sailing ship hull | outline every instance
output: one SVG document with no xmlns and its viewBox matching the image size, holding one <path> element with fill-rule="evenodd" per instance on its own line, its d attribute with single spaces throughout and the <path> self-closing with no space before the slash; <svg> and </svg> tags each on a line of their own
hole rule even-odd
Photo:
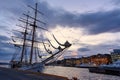
<svg viewBox="0 0 120 80">
<path fill-rule="evenodd" d="M 45 66 L 44 65 L 44 64 L 39 63 L 35 63 L 33 64 L 26 66 L 28 65 L 26 65 L 19 68 L 17 69 L 22 70 L 27 70 L 35 72 L 42 72 L 43 71 Z"/>
<path fill-rule="evenodd" d="M 21 70 L 24 70 L 36 72 L 42 72 L 44 69 L 44 64 L 40 63 L 35 63 L 33 64 L 26 66 L 28 65 L 26 65 L 19 68 L 17 69 Z"/>
<path fill-rule="evenodd" d="M 28 64 L 20 63 L 17 61 L 13 61 L 9 63 L 11 64 L 10 67 L 11 68 L 21 70 L 27 70 L 37 72 L 42 72 L 44 70 L 44 66 L 46 66 L 42 63 L 38 63 Z"/>
</svg>

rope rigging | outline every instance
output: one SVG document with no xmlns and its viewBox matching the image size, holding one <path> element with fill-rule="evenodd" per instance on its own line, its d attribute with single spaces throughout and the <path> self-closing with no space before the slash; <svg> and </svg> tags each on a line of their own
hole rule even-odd
<svg viewBox="0 0 120 80">
<path fill-rule="evenodd" d="M 27 19 L 24 19 L 20 18 L 23 20 L 20 20 L 21 22 L 26 23 L 26 27 L 22 27 L 25 28 L 25 32 L 22 33 L 25 34 L 21 37 L 24 37 L 20 39 L 25 40 L 21 42 L 23 42 L 22 47 L 19 48 L 22 48 L 20 63 L 20 65 L 24 64 L 24 60 L 25 62 L 26 63 L 33 64 L 33 58 L 35 58 L 34 62 L 38 62 L 38 56 L 40 59 L 42 64 L 43 62 L 44 64 L 49 61 L 53 59 L 54 57 L 54 60 L 61 56 L 64 52 L 65 51 L 72 45 L 67 41 L 63 44 L 60 43 L 54 35 L 53 33 L 48 30 L 42 27 L 39 27 L 37 22 L 42 23 L 44 25 L 45 25 L 47 24 L 42 21 L 38 20 L 37 19 L 37 12 L 41 13 L 42 15 L 42 13 L 38 11 L 37 6 L 37 2 L 35 7 L 36 8 L 34 8 L 30 6 L 29 7 L 33 9 L 34 11 L 35 9 L 35 18 L 31 16 L 28 15 L 30 14 L 23 14 L 23 15 L 28 17 L 32 20 L 33 20 L 32 24 L 30 20 L 29 22 L 27 17 Z M 55 47 L 47 37 L 48 45 L 48 46 L 46 45 L 45 40 L 45 36 L 42 35 L 44 35 L 42 31 L 43 30 L 44 30 L 50 33 L 55 42 L 57 42 L 58 46 L 59 47 Z M 37 42 L 38 38 L 36 37 L 38 37 L 37 30 L 38 28 L 41 29 L 40 32 L 41 33 L 40 36 L 41 39 L 39 40 L 43 41 L 40 43 L 44 44 L 42 46 L 43 47 L 41 48 L 40 49 L 38 48 L 41 47 L 40 45 L 39 47 L 39 43 L 41 42 Z M 49 57 L 48 55 L 46 59 L 42 61 L 43 57 L 44 59 L 43 55 L 41 55 L 39 54 L 43 52 L 41 51 L 46 51 L 46 52 L 51 55 Z M 15 53 L 12 60 L 14 60 L 15 56 L 16 58 L 17 52 L 15 52 L 16 54 Z M 32 29 L 31 27 L 29 32 L 28 30 L 29 28 L 27 27 L 28 25 L 32 27 Z M 15 43 L 16 42 L 12 37 L 12 41 Z M 51 47 L 55 50 L 54 51 L 50 49 Z M 29 50 L 30 52 L 26 52 Z M 42 48 L 43 48 L 46 49 L 44 50 Z M 27 54 L 29 53 L 29 55 Z M 29 58 L 27 57 L 29 56 Z M 29 59 L 29 61 L 27 60 Z M 31 34 L 28 34 L 29 33 Z M 17 44 L 16 45 L 17 47 Z M 30 48 L 27 48 L 28 47 Z"/>
<path fill-rule="evenodd" d="M 48 41 L 50 44 L 54 49 L 59 49 L 55 47 L 54 47 L 48 38 Z"/>
<path fill-rule="evenodd" d="M 45 50 L 50 54 L 53 54 L 51 53 L 53 52 L 48 49 L 46 47 L 44 43 L 45 42 L 42 42 Z"/>
</svg>

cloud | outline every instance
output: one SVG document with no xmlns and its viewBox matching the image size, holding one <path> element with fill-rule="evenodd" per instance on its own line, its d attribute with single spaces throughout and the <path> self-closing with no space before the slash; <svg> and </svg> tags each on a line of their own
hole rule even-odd
<svg viewBox="0 0 120 80">
<path fill-rule="evenodd" d="M 0 59 L 2 59 L 3 61 L 3 59 L 7 60 L 11 60 L 9 59 L 11 58 L 14 51 L 14 46 L 13 45 L 8 43 L 9 40 L 11 40 L 7 37 L 2 35 L 0 35 Z"/>
<path fill-rule="evenodd" d="M 78 51 L 83 52 L 90 51 L 90 49 L 86 48 L 79 48 Z"/>
<path fill-rule="evenodd" d="M 63 9 L 57 9 L 53 8 L 48 4 L 46 2 L 42 2 L 40 3 L 41 9 L 39 9 L 47 15 L 47 20 L 49 25 L 47 26 L 52 27 L 56 27 L 56 25 L 65 26 L 74 27 L 78 27 L 86 29 L 86 33 L 88 31 L 89 34 L 97 34 L 107 32 L 112 32 L 110 33 L 119 32 L 120 30 L 120 26 L 119 28 L 120 24 L 119 22 L 120 20 L 120 10 L 118 9 L 111 10 L 107 11 L 102 11 L 87 13 L 74 13 L 66 11 Z"/>
<path fill-rule="evenodd" d="M 2 41 L 6 41 L 11 40 L 7 37 L 2 35 L 0 35 L 0 43 Z"/>
<path fill-rule="evenodd" d="M 112 3 L 117 6 L 120 5 L 120 0 L 111 0 Z"/>
<path fill-rule="evenodd" d="M 46 18 L 45 22 L 46 20 L 47 24 L 47 28 L 51 29 L 55 29 L 56 27 L 58 30 L 57 26 L 62 26 L 60 30 L 56 31 L 59 32 L 64 30 L 63 34 L 67 33 L 69 34 L 64 36 L 72 36 L 72 39 L 71 37 L 67 38 L 64 39 L 60 37 L 61 42 L 63 40 L 65 41 L 66 39 L 69 40 L 71 39 L 71 42 L 76 43 L 74 42 L 79 42 L 75 44 L 77 44 L 77 49 L 82 43 L 82 47 L 78 49 L 79 51 L 85 53 L 85 52 L 96 53 L 95 50 L 100 51 L 102 50 L 105 51 L 106 46 L 99 45 L 104 42 L 104 39 L 107 37 L 101 39 L 101 36 L 99 39 L 99 37 L 92 36 L 92 37 L 88 37 L 88 35 L 83 38 L 80 37 L 83 36 L 79 31 L 83 30 L 80 28 L 83 28 L 85 33 L 96 35 L 97 34 L 110 32 L 111 33 L 115 33 L 120 31 L 120 11 L 119 9 L 117 9 L 106 11 L 102 11 L 86 13 L 76 13 L 67 11 L 63 9 L 58 8 L 54 8 L 50 6 L 47 2 L 43 1 L 40 1 L 39 4 L 39 10 L 44 13 L 44 16 L 42 16 Z M 16 22 L 16 18 L 18 19 L 19 16 L 23 14 L 22 13 L 26 12 L 26 10 L 30 10 L 31 12 L 33 11 L 29 9 L 31 8 L 27 8 L 28 3 L 29 4 L 33 6 L 35 5 L 32 3 L 36 3 L 32 0 L 11 0 L 13 1 L 6 0 L 2 0 L 0 4 L 0 8 L 1 10 L 0 17 L 3 19 L 0 19 L 1 25 L 0 23 L 0 27 L 3 31 L 4 28 L 2 27 L 6 26 L 5 28 L 13 29 L 14 28 L 13 23 L 15 26 Z M 3 53 L 6 49 L 9 51 L 4 53 L 12 53 L 13 47 L 2 41 L 6 41 L 10 40 L 6 37 L 2 36 L 0 36 L 1 42 L 0 48 L 4 51 L 0 53 L 3 55 Z M 75 31 L 73 31 L 73 32 L 77 32 L 79 33 L 72 33 L 68 28 Z M 90 43 L 97 43 L 94 45 L 90 45 Z M 80 39 L 84 39 L 83 44 L 82 41 Z M 88 45 L 88 47 L 87 48 L 84 46 Z M 114 48 L 116 48 L 115 45 L 113 45 Z M 88 42 L 88 44 L 84 44 L 87 42 Z M 111 45 L 106 45 L 108 46 L 112 46 Z M 97 46 L 98 42 L 99 44 Z M 93 37 L 94 37 L 94 41 L 93 38 Z M 86 42 L 84 42 L 85 41 L 86 39 Z M 109 37 L 111 37 L 110 35 Z M 73 35 L 70 35 L 71 34 Z M 98 39 L 95 39 L 96 38 Z"/>
<path fill-rule="evenodd" d="M 93 45 L 104 44 L 102 43 L 107 44 L 114 44 L 119 45 L 115 43 L 119 42 L 116 40 L 120 40 L 120 38 L 118 37 L 120 34 L 120 32 L 116 32 L 118 33 L 103 33 L 99 34 L 95 35 L 97 34 L 91 35 L 85 35 L 80 38 L 80 42 L 83 43 Z M 78 34 L 78 36 L 79 36 L 79 35 Z"/>
<path fill-rule="evenodd" d="M 87 13 L 74 13 L 64 10 L 65 9 L 55 8 L 51 7 L 48 3 L 44 1 L 40 1 L 39 4 L 39 10 L 45 14 L 44 16 L 45 16 L 48 28 L 52 28 L 58 26 L 56 25 L 65 26 L 74 27 L 78 27 L 86 29 L 86 33 L 93 34 L 97 34 L 107 32 L 112 32 L 112 33 L 120 31 L 119 24 L 120 26 L 119 20 L 120 22 L 120 10 L 118 9 L 116 9 L 108 11 L 102 11 Z M 6 10 L 16 15 L 16 16 L 19 15 L 19 16 L 23 13 L 21 12 L 25 12 L 26 8 L 27 9 L 25 5 L 32 4 L 32 6 L 34 1 L 30 0 L 29 1 L 27 0 L 17 1 L 19 0 L 13 0 L 17 3 L 15 4 L 8 4 L 9 0 L 5 1 L 2 1 L 3 5 L 0 7 L 5 7 L 5 10 Z M 4 9 L 0 8 L 3 10 L 4 10 Z M 12 14 L 11 18 L 13 16 Z M 23 5 L 22 7 L 20 6 Z"/>
<path fill-rule="evenodd" d="M 81 15 L 77 16 L 75 15 L 69 16 L 71 15 L 65 16 L 68 14 L 64 15 L 64 18 L 66 19 L 61 20 L 61 24 L 63 20 L 63 24 L 66 25 L 80 27 L 84 28 L 91 34 L 95 34 L 107 32 L 116 32 L 120 31 L 120 26 L 119 28 L 120 22 L 119 24 L 120 18 L 120 10 L 114 10 L 112 11 L 100 12 L 92 13 L 88 13 Z"/>
<path fill-rule="evenodd" d="M 110 54 L 110 50 L 113 49 L 119 49 L 120 46 L 115 44 L 99 44 L 97 45 L 91 45 L 83 46 L 83 47 L 78 49 L 79 56 L 80 55 L 84 55 L 88 56 L 100 53 L 101 54 Z"/>
</svg>

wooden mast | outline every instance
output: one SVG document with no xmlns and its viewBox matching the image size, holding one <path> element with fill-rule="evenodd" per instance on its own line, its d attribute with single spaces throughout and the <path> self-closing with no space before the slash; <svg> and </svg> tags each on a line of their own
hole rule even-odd
<svg viewBox="0 0 120 80">
<path fill-rule="evenodd" d="M 33 27 L 32 40 L 31 48 L 30 57 L 30 62 L 28 63 L 32 64 L 33 52 L 33 50 L 35 37 L 36 26 L 37 28 L 36 24 L 37 12 L 37 2 L 35 5 L 35 15 Z"/>
<path fill-rule="evenodd" d="M 26 39 L 27 30 L 28 24 L 28 20 L 29 16 L 27 16 L 26 25 L 25 30 L 23 43 L 22 52 L 21 56 L 20 63 L 22 63 L 25 51 Z M 28 11 L 28 13 L 29 13 L 29 12 Z"/>
</svg>

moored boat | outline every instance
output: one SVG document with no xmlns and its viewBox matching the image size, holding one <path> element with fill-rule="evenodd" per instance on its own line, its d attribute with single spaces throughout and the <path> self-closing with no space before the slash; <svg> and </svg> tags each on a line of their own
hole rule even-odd
<svg viewBox="0 0 120 80">
<path fill-rule="evenodd" d="M 23 31 L 20 31 L 16 30 L 16 31 L 21 33 L 23 35 L 21 35 L 22 37 L 19 36 L 15 37 L 17 36 L 12 36 L 13 43 L 12 43 L 16 48 L 16 50 L 10 62 L 11 68 L 23 70 L 27 70 L 41 72 L 44 68 L 45 64 L 46 64 L 52 61 L 56 60 L 56 58 L 60 57 L 71 45 L 67 40 L 66 42 L 62 44 L 58 41 L 54 35 L 50 33 L 54 40 L 58 45 L 58 47 L 55 47 L 48 38 L 45 37 L 42 32 L 43 31 L 45 31 L 50 32 L 50 31 L 42 27 L 37 24 L 39 21 L 39 24 L 46 25 L 46 23 L 42 21 L 37 19 L 37 13 L 41 13 L 39 14 L 44 15 L 43 13 L 38 10 L 38 5 L 36 2 L 35 8 L 30 6 L 27 7 L 29 7 L 35 11 L 34 13 L 34 17 L 29 15 L 30 12 L 27 13 L 29 14 L 22 14 L 27 17 L 25 18 L 27 19 L 22 18 L 21 17 L 19 21 L 21 21 L 23 25 L 24 24 L 26 25 L 24 26 L 19 25 L 19 27 L 23 28 Z M 36 33 L 39 33 L 39 37 L 41 38 L 38 38 L 38 34 Z M 39 30 L 37 29 L 42 30 L 42 31 L 36 31 Z M 51 51 L 50 48 L 53 48 Z M 20 41 L 17 40 L 20 39 Z"/>
</svg>

